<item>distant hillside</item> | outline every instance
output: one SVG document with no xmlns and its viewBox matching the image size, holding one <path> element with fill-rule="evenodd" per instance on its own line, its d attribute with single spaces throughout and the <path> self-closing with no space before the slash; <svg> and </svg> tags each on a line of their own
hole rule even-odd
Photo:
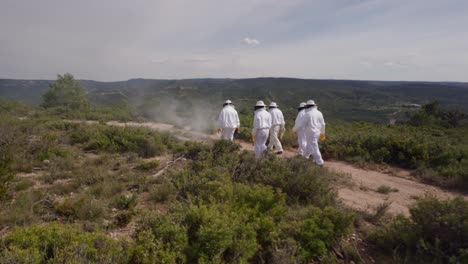
<svg viewBox="0 0 468 264">
<path fill-rule="evenodd" d="M 207 109 L 218 109 L 224 100 L 229 98 L 235 102 L 238 108 L 251 107 L 256 100 L 274 101 L 278 102 L 285 112 L 293 115 L 299 102 L 309 99 L 315 99 L 325 114 L 334 119 L 374 121 L 381 122 L 387 119 L 393 113 L 399 112 L 405 105 L 426 103 L 432 100 L 438 100 L 444 108 L 457 108 L 468 113 L 468 83 L 404 82 L 362 81 L 332 80 L 311 80 L 287 78 L 255 78 L 253 79 L 195 79 L 173 80 L 132 79 L 127 81 L 109 82 L 100 82 L 89 80 L 81 80 L 82 85 L 88 90 L 88 97 L 96 105 L 103 105 L 118 103 L 123 101 L 131 103 L 136 108 L 161 105 L 166 106 L 171 103 L 177 104 L 177 108 L 191 109 L 196 106 L 201 106 Z M 22 80 L 0 79 L 0 98 L 34 104 L 39 104 L 41 100 L 41 95 L 46 91 L 51 80 Z"/>
</svg>

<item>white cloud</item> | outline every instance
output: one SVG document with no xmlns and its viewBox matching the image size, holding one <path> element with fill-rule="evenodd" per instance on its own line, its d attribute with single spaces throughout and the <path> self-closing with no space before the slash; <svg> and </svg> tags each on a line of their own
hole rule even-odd
<svg viewBox="0 0 468 264">
<path fill-rule="evenodd" d="M 251 46 L 256 46 L 260 45 L 260 41 L 254 38 L 245 37 L 242 41 L 244 44 Z"/>
</svg>

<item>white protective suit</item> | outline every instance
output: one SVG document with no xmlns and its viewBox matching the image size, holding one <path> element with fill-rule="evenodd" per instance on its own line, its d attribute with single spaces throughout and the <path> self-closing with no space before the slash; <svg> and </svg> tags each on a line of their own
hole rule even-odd
<svg viewBox="0 0 468 264">
<path fill-rule="evenodd" d="M 233 139 L 234 133 L 236 129 L 240 127 L 240 122 L 237 111 L 236 111 L 232 105 L 228 105 L 224 106 L 220 113 L 218 117 L 218 127 L 222 130 L 221 134 L 221 138 L 227 140 L 232 141 Z"/>
<path fill-rule="evenodd" d="M 285 123 L 283 114 L 281 110 L 275 107 L 275 108 L 270 109 L 269 112 L 271 116 L 271 122 L 272 122 L 270 130 L 270 140 L 269 144 L 268 149 L 272 150 L 274 148 L 276 152 L 282 152 L 283 150 L 280 140 L 280 133 L 283 128 L 284 130 L 284 127 Z"/>
<path fill-rule="evenodd" d="M 271 116 L 266 109 L 262 108 L 255 111 L 254 116 L 254 120 L 252 133 L 255 137 L 255 154 L 256 158 L 260 158 L 263 152 L 267 150 L 266 144 L 269 134 L 269 130 L 271 126 Z"/>
<path fill-rule="evenodd" d="M 297 121 L 295 127 L 294 125 L 293 131 L 298 131 L 303 128 L 305 134 L 306 146 L 303 156 L 308 159 L 312 155 L 315 161 L 319 166 L 324 164 L 318 145 L 318 140 L 321 134 L 325 134 L 325 122 L 322 114 L 315 106 L 304 110 L 305 114 Z"/>
<path fill-rule="evenodd" d="M 305 128 L 300 128 L 296 131 L 295 132 L 297 133 L 298 143 L 298 154 L 302 156 L 303 156 L 306 149 L 307 143 L 305 136 L 304 129 Z M 303 109 L 299 111 L 295 121 L 295 126 L 293 127 L 296 127 L 301 119 L 305 114 L 305 109 Z"/>
</svg>

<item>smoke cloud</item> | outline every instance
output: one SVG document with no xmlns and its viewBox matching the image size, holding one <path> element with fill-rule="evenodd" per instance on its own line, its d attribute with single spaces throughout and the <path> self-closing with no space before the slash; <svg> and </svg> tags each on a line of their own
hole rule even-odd
<svg viewBox="0 0 468 264">
<path fill-rule="evenodd" d="M 145 102 L 139 108 L 139 114 L 156 122 L 171 124 L 178 128 L 186 130 L 208 133 L 213 132 L 216 125 L 217 117 L 221 107 L 218 107 L 211 102 L 200 100 L 189 100 L 185 98 L 169 97 L 164 97 L 152 102 Z"/>
</svg>

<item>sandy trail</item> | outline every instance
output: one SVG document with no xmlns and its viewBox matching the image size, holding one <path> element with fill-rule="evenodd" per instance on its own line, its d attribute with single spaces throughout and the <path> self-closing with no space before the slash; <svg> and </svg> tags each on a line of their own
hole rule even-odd
<svg viewBox="0 0 468 264">
<path fill-rule="evenodd" d="M 327 160 L 325 163 L 325 167 L 330 170 L 350 175 L 353 183 L 352 186 L 344 186 L 337 187 L 338 195 L 342 202 L 347 206 L 360 211 L 374 212 L 377 207 L 385 203 L 389 203 L 388 212 L 392 214 L 400 214 L 409 215 L 409 207 L 414 204 L 417 198 L 427 194 L 435 196 L 441 199 L 446 199 L 461 196 L 468 201 L 468 196 L 450 192 L 436 187 L 419 182 L 411 178 L 410 173 L 411 172 L 396 168 L 391 168 L 391 173 L 387 172 L 371 170 L 356 167 L 347 163 L 339 161 Z M 207 135 L 199 132 L 191 131 L 190 128 L 177 128 L 169 124 L 150 122 L 136 123 L 138 122 L 129 122 L 123 123 L 112 121 L 107 123 L 108 125 L 119 126 L 133 126 L 144 127 L 160 131 L 174 133 L 176 137 L 182 140 L 189 140 L 204 141 L 208 140 L 219 139 L 219 135 Z M 253 143 L 237 142 L 241 145 L 243 149 L 253 151 Z M 286 158 L 290 158 L 296 156 L 295 152 L 291 150 L 285 150 L 282 156 Z M 382 186 L 386 186 L 393 190 L 387 194 L 377 192 L 377 189 Z M 93 123 L 93 121 L 87 121 L 87 123 Z"/>
</svg>

